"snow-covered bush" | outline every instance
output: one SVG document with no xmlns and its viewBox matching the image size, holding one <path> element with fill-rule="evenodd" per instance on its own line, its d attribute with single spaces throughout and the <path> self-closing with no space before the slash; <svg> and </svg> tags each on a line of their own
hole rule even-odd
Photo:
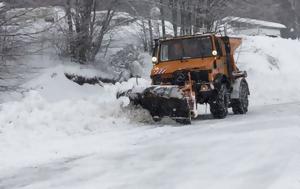
<svg viewBox="0 0 300 189">
<path fill-rule="evenodd" d="M 132 45 L 129 45 L 115 54 L 111 57 L 110 66 L 115 74 L 119 76 L 118 81 L 125 81 L 132 77 L 141 77 L 143 70 L 142 68 L 144 63 L 143 62 L 143 58 L 140 53 L 136 47 Z"/>
<path fill-rule="evenodd" d="M 95 65 L 81 65 L 82 68 L 76 71 L 72 70 L 65 72 L 65 76 L 69 79 L 76 83 L 80 85 L 89 84 L 95 85 L 96 84 L 109 83 L 114 84 L 118 82 L 122 82 L 127 81 L 131 78 L 136 77 L 140 78 L 140 77 L 144 76 L 144 70 L 146 66 L 144 62 L 144 55 L 141 54 L 137 47 L 132 45 L 128 45 L 128 46 L 119 51 L 112 55 L 109 59 L 100 61 Z M 85 73 L 89 72 L 89 74 Z"/>
</svg>

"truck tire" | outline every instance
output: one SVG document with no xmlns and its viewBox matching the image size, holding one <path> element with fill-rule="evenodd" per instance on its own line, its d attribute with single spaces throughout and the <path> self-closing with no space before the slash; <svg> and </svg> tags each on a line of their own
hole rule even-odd
<svg viewBox="0 0 300 189">
<path fill-rule="evenodd" d="M 216 92 L 215 96 L 214 97 L 210 102 L 210 108 L 211 114 L 212 114 L 214 118 L 221 119 L 225 118 L 228 114 L 228 95 L 227 91 L 226 84 L 222 84 Z"/>
<path fill-rule="evenodd" d="M 176 122 L 183 125 L 190 125 L 191 123 L 191 118 L 186 118 L 184 119 L 175 119 Z"/>
<path fill-rule="evenodd" d="M 248 86 L 246 82 L 244 81 L 242 81 L 240 86 L 240 90 L 239 99 L 232 99 L 231 102 L 232 110 L 234 114 L 246 114 L 248 112 L 249 100 L 248 101 L 249 91 Z"/>
<path fill-rule="evenodd" d="M 154 122 L 160 122 L 162 119 L 162 117 L 154 116 L 152 118 Z"/>
</svg>

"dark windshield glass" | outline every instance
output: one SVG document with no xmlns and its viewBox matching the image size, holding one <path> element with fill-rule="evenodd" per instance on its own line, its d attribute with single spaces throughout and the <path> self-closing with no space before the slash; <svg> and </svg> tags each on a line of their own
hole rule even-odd
<svg viewBox="0 0 300 189">
<path fill-rule="evenodd" d="M 185 59 L 196 58 L 207 57 L 212 56 L 212 48 L 211 41 L 210 37 L 203 37 L 199 38 L 195 38 L 183 39 L 174 40 L 163 42 L 161 44 L 160 60 L 163 61 L 167 61 Z"/>
</svg>

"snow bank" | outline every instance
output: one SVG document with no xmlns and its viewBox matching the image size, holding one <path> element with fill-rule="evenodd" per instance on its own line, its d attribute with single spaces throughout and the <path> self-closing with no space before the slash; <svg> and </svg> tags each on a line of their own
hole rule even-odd
<svg viewBox="0 0 300 189">
<path fill-rule="evenodd" d="M 77 122 L 76 119 L 81 119 L 78 117 L 90 117 L 86 114 L 93 113 L 89 116 L 97 118 L 96 114 L 103 112 L 103 115 L 108 114 L 110 115 L 114 113 L 109 111 L 109 109 L 118 103 L 114 94 L 118 87 L 116 86 L 112 87 L 108 86 L 104 87 L 88 85 L 80 86 L 67 79 L 64 74 L 65 70 L 70 70 L 64 66 L 58 66 L 51 69 L 47 69 L 41 76 L 24 85 L 23 87 L 29 89 L 23 93 L 24 97 L 21 101 L 8 102 L 1 105 L 0 126 L 2 130 L 12 126 L 18 129 L 19 127 L 37 129 L 45 126 L 54 127 L 51 129 L 64 129 L 61 127 L 70 127 L 74 131 L 74 126 L 67 122 Z M 102 110 L 107 107 L 106 111 Z M 87 119 L 86 120 L 91 121 L 91 119 Z M 119 107 L 115 110 L 118 111 Z"/>
<path fill-rule="evenodd" d="M 114 84 L 116 85 L 108 84 L 104 85 L 103 87 L 99 85 L 85 85 L 81 86 L 67 79 L 64 74 L 66 73 L 75 74 L 92 78 L 95 77 L 106 77 L 106 73 L 102 73 L 102 72 L 85 66 L 85 67 L 69 64 L 71 65 L 63 65 L 57 66 L 53 68 L 47 69 L 37 78 L 23 85 L 26 89 L 38 92 L 42 97 L 51 102 L 55 102 L 69 100 L 78 100 L 90 98 L 96 98 L 106 102 L 112 102 L 116 101 L 116 93 L 120 90 L 129 89 L 136 85 L 136 79 L 131 79 L 127 82 Z M 145 85 L 150 83 L 143 79 L 138 79 L 139 83 Z"/>
<path fill-rule="evenodd" d="M 113 85 L 104 85 L 104 87 L 97 85 L 86 85 L 80 86 L 66 78 L 64 74 L 67 71 L 79 72 L 80 67 L 68 66 L 57 66 L 57 67 L 45 70 L 42 75 L 23 86 L 29 90 L 23 93 L 24 97 L 21 101 L 17 101 L 7 102 L 0 105 L 0 160 L 3 166 L 0 166 L 0 170 L 4 167 L 25 164 L 34 161 L 38 161 L 34 158 L 34 154 L 23 152 L 27 150 L 34 151 L 31 145 L 47 143 L 57 139 L 65 139 L 92 133 L 103 132 L 108 129 L 122 125 L 129 125 L 131 121 L 127 117 L 121 108 L 123 103 L 127 103 L 123 99 L 117 100 L 116 93 L 120 90 L 129 89 L 137 85 L 136 79 L 132 79 L 125 83 Z M 20 159 L 17 154 L 21 152 L 28 155 L 28 162 L 24 159 Z M 149 85 L 148 81 L 141 79 L 138 80 L 139 85 Z M 55 152 L 47 151 L 48 157 L 55 154 Z M 11 161 L 11 159 L 6 157 L 12 157 L 16 161 Z M 90 77 L 93 74 L 89 73 Z"/>
<path fill-rule="evenodd" d="M 251 93 L 251 101 L 252 105 L 275 104 L 280 103 L 291 102 L 300 100 L 300 84 L 299 86 L 300 79 L 297 73 L 300 71 L 300 42 L 295 40 L 290 40 L 278 38 L 262 37 L 245 37 L 244 40 L 243 45 L 240 49 L 237 54 L 239 69 L 248 71 L 249 79 L 248 77 Z"/>
</svg>

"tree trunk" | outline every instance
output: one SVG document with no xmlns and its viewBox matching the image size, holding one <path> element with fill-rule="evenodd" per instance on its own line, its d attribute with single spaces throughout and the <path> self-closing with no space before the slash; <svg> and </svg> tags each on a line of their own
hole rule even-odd
<svg viewBox="0 0 300 189">
<path fill-rule="evenodd" d="M 67 0 L 65 9 L 67 18 L 68 30 L 68 38 L 69 48 L 69 52 L 71 56 L 71 58 L 76 58 L 74 57 L 75 55 L 75 49 L 74 40 L 73 29 L 73 25 L 71 9 L 71 0 Z"/>
<path fill-rule="evenodd" d="M 147 32 L 145 21 L 144 19 L 141 20 L 142 24 L 141 25 L 143 34 L 142 38 L 143 44 L 144 52 L 148 52 L 149 47 L 148 43 Z"/>
<path fill-rule="evenodd" d="M 186 25 L 185 20 L 186 19 L 185 12 L 185 1 L 182 1 L 181 4 L 181 8 L 180 15 L 181 19 L 180 17 L 181 23 L 181 28 L 180 33 L 181 35 L 185 35 L 186 34 L 185 29 L 186 29 L 185 26 Z"/>
<path fill-rule="evenodd" d="M 91 16 L 92 8 L 93 4 L 93 0 L 82 0 L 81 2 L 80 13 L 81 21 L 80 28 L 80 32 L 78 35 L 78 47 L 77 47 L 79 50 L 79 63 L 82 64 L 86 64 L 88 60 L 88 53 L 89 53 L 91 49 L 91 45 L 89 42 L 90 36 Z"/>
<path fill-rule="evenodd" d="M 170 2 L 172 10 L 172 22 L 174 34 L 175 37 L 179 36 L 178 35 L 178 0 L 170 0 Z"/>
<path fill-rule="evenodd" d="M 95 40 L 95 42 L 91 44 L 92 48 L 91 49 L 90 58 L 89 56 L 90 61 L 95 61 L 95 59 L 102 46 L 103 40 L 105 35 L 109 29 L 110 24 L 112 19 L 114 15 L 114 10 L 110 9 L 108 9 L 105 17 L 101 25 L 101 30 L 100 30 L 98 35 Z"/>
<path fill-rule="evenodd" d="M 149 45 L 150 43 L 150 48 L 149 46 L 150 52 L 152 50 L 153 46 L 153 28 L 151 19 L 148 19 L 149 31 L 150 41 Z"/>
<path fill-rule="evenodd" d="M 163 0 L 160 0 L 160 9 L 161 15 L 162 29 L 162 37 L 164 38 L 166 36 L 165 21 L 164 6 L 163 8 L 164 4 L 163 6 Z"/>
</svg>

